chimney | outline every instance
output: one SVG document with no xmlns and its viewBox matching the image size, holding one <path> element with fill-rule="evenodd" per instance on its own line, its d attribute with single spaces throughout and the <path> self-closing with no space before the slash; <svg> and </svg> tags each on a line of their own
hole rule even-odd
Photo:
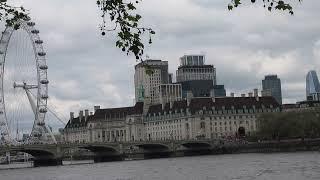
<svg viewBox="0 0 320 180">
<path fill-rule="evenodd" d="M 166 109 L 165 108 L 166 103 L 164 102 L 163 98 L 160 98 L 160 102 L 162 106 L 162 110 Z"/>
<path fill-rule="evenodd" d="M 192 100 L 193 95 L 191 91 L 188 91 L 187 94 L 187 104 L 188 108 L 191 102 L 191 98 Z"/>
<path fill-rule="evenodd" d="M 74 118 L 74 112 L 70 112 L 70 122 L 72 125 L 72 121 Z"/>
<path fill-rule="evenodd" d="M 241 97 L 246 97 L 246 94 L 241 94 Z"/>
<path fill-rule="evenodd" d="M 231 92 L 233 93 L 230 93 L 230 96 L 233 97 L 235 96 L 235 93 Z"/>
<path fill-rule="evenodd" d="M 214 89 L 213 89 L 211 90 L 210 91 L 210 97 L 215 97 Z"/>
<path fill-rule="evenodd" d="M 161 103 L 162 107 L 162 110 L 166 109 L 165 108 L 165 103 Z"/>
<path fill-rule="evenodd" d="M 96 110 L 100 109 L 100 106 L 94 106 L 94 112 L 95 114 Z"/>
<path fill-rule="evenodd" d="M 79 113 L 79 121 L 82 122 L 83 118 L 83 113 L 82 109 Z"/>
<path fill-rule="evenodd" d="M 89 114 L 89 110 L 87 108 L 85 111 L 85 121 L 89 120 L 88 119 Z"/>
<path fill-rule="evenodd" d="M 258 97 L 258 89 L 256 89 L 258 88 L 254 89 L 254 97 Z"/>
<path fill-rule="evenodd" d="M 249 92 L 248 95 L 249 97 L 253 97 L 253 93 L 251 92 Z"/>
</svg>

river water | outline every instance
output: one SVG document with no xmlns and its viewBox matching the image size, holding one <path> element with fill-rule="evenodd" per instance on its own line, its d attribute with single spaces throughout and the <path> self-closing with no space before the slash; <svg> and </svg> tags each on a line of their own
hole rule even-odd
<svg viewBox="0 0 320 180">
<path fill-rule="evenodd" d="M 302 152 L 300 153 L 286 153 L 264 154 L 241 154 L 223 155 L 201 156 L 175 158 L 132 161 L 113 162 L 93 164 L 69 165 L 55 167 L 25 168 L 0 170 L 0 180 L 320 180 L 320 152 Z"/>
</svg>

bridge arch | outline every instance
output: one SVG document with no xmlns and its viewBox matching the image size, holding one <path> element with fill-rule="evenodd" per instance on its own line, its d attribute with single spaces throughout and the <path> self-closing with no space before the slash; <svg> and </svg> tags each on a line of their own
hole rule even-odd
<svg viewBox="0 0 320 180">
<path fill-rule="evenodd" d="M 50 149 L 35 148 L 30 147 L 26 148 L 13 148 L 8 151 L 11 152 L 21 152 L 26 153 L 32 156 L 33 157 L 33 161 L 34 167 L 45 166 L 53 166 L 62 165 L 62 157 L 55 150 L 48 148 Z"/>
<path fill-rule="evenodd" d="M 82 149 L 86 149 L 92 152 L 94 157 L 94 162 L 101 162 L 118 161 L 123 160 L 124 158 L 121 153 L 120 150 L 120 148 L 111 146 L 103 145 L 88 145 L 86 146 L 79 146 L 76 148 Z"/>
<path fill-rule="evenodd" d="M 189 149 L 197 149 L 212 148 L 212 145 L 208 142 L 201 142 L 193 141 L 195 142 L 189 141 L 191 142 L 184 142 L 178 145 L 181 147 L 183 147 Z"/>
<path fill-rule="evenodd" d="M 144 159 L 161 158 L 166 158 L 171 156 L 173 151 L 172 147 L 168 144 L 160 143 L 153 142 L 155 143 L 147 142 L 143 142 L 145 143 L 130 145 L 133 146 L 138 147 L 138 148 L 143 155 Z"/>
<path fill-rule="evenodd" d="M 145 143 L 143 144 L 135 144 L 134 146 L 138 147 L 139 148 L 144 150 L 145 151 L 153 151 L 151 152 L 155 151 L 157 152 L 158 151 L 169 151 L 170 149 L 170 147 L 168 145 L 160 143 Z"/>
<path fill-rule="evenodd" d="M 80 146 L 76 148 L 82 149 L 86 149 L 94 153 L 119 153 L 119 150 L 116 148 L 111 146 L 97 145 L 90 145 L 86 146 Z"/>
</svg>

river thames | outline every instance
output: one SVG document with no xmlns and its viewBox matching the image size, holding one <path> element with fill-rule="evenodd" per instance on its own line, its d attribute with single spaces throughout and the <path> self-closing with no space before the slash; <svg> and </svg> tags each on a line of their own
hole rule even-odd
<svg viewBox="0 0 320 180">
<path fill-rule="evenodd" d="M 285 153 L 263 154 L 239 154 L 223 155 L 201 156 L 175 158 L 132 161 L 113 162 L 92 164 L 69 165 L 54 167 L 28 168 L 6 169 L 0 170 L 0 180 L 320 180 L 320 152 L 300 152 L 298 153 Z"/>
</svg>

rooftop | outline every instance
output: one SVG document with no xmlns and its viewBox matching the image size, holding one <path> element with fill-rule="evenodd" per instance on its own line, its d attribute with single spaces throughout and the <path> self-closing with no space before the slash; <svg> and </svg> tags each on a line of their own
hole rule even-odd
<svg viewBox="0 0 320 180">
<path fill-rule="evenodd" d="M 193 113 L 197 111 L 202 110 L 205 106 L 205 108 L 210 109 L 213 107 L 217 110 L 222 110 L 223 108 L 227 110 L 232 108 L 237 109 L 244 109 L 244 105 L 247 108 L 253 108 L 253 106 L 258 109 L 263 107 L 261 106 L 269 107 L 271 106 L 275 108 L 280 107 L 280 106 L 277 102 L 273 97 L 259 97 L 258 99 L 255 97 L 230 97 L 212 98 L 206 97 L 204 98 L 195 98 L 191 99 L 189 106 L 188 108 L 187 104 L 187 100 L 185 100 L 173 102 L 172 108 L 170 108 L 170 103 L 166 103 L 163 110 L 161 104 L 150 106 L 148 113 L 148 114 L 152 114 L 155 113 L 155 114 L 167 112 L 176 110 L 179 111 L 182 109 L 190 108 L 188 109 Z"/>
</svg>

